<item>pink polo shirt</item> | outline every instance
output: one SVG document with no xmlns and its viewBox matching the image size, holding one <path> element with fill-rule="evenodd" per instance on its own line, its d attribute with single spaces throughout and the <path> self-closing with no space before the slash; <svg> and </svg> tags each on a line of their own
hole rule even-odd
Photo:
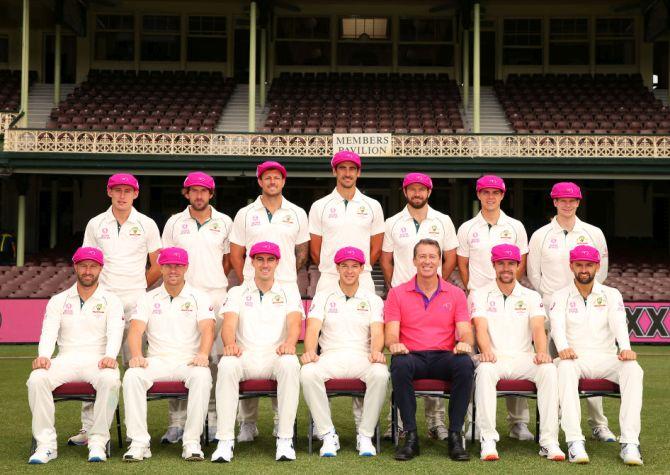
<svg viewBox="0 0 670 475">
<path fill-rule="evenodd" d="M 409 281 L 390 290 L 385 303 L 384 314 L 385 323 L 396 321 L 400 322 L 399 342 L 404 344 L 410 351 L 426 351 L 435 350 L 452 351 L 455 345 L 456 322 L 470 322 L 470 320 L 465 293 L 459 288 L 447 282 L 440 278 L 438 289 L 429 300 L 417 286 L 416 276 Z"/>
</svg>

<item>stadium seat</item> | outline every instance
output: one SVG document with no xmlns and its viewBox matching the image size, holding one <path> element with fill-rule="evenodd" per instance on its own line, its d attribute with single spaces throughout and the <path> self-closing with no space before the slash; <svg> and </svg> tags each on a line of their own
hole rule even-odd
<svg viewBox="0 0 670 475">
<path fill-rule="evenodd" d="M 267 379 L 250 379 L 245 381 L 241 381 L 239 385 L 239 400 L 263 397 L 268 397 L 275 398 L 277 395 L 277 383 L 275 380 Z M 297 447 L 297 416 L 294 422 L 293 441 L 294 447 Z"/>
<path fill-rule="evenodd" d="M 155 381 L 153 385 L 147 391 L 147 401 L 168 399 L 187 400 L 188 398 L 188 389 L 182 381 Z M 201 438 L 205 445 L 209 445 L 208 430 L 208 418 L 205 416 L 205 423 Z"/>
</svg>

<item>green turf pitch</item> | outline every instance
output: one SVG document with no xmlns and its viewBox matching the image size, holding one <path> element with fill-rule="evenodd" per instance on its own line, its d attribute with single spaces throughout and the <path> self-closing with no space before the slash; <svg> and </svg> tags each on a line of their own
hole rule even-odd
<svg viewBox="0 0 670 475">
<path fill-rule="evenodd" d="M 391 443 L 384 442 L 380 456 L 368 459 L 361 458 L 356 454 L 350 399 L 336 398 L 332 403 L 334 417 L 342 447 L 336 458 L 322 459 L 318 457 L 318 441 L 314 456 L 307 455 L 306 432 L 306 406 L 302 400 L 299 408 L 297 462 L 274 462 L 274 440 L 271 436 L 271 420 L 269 400 L 262 401 L 259 427 L 261 434 L 254 443 L 237 444 L 232 464 L 220 464 L 185 462 L 180 457 L 181 447 L 160 445 L 159 438 L 165 429 L 167 405 L 165 401 L 149 403 L 149 426 L 152 437 L 153 458 L 137 464 L 122 463 L 120 450 L 114 446 L 112 459 L 104 464 L 87 464 L 85 448 L 66 446 L 67 437 L 79 429 L 79 402 L 57 403 L 57 428 L 59 435 L 58 458 L 45 466 L 29 466 L 27 462 L 30 446 L 30 414 L 25 383 L 30 370 L 30 357 L 35 355 L 36 346 L 0 346 L 0 425 L 3 435 L 0 444 L 0 473 L 199 473 L 206 472 L 258 474 L 281 473 L 454 473 L 566 473 L 629 473 L 636 470 L 648 473 L 670 473 L 670 432 L 668 420 L 670 400 L 667 396 L 670 391 L 670 348 L 639 346 L 640 362 L 645 371 L 644 404 L 642 418 L 642 452 L 646 466 L 639 468 L 622 466 L 618 457 L 618 443 L 598 443 L 587 437 L 587 447 L 592 463 L 584 466 L 571 466 L 566 462 L 548 462 L 537 455 L 537 446 L 531 442 L 518 442 L 507 437 L 502 400 L 498 405 L 498 427 L 502 437 L 497 447 L 502 459 L 498 462 L 482 462 L 478 460 L 478 444 L 469 448 L 474 459 L 467 463 L 454 463 L 447 458 L 445 444 L 427 439 L 423 416 L 423 404 L 419 402 L 418 416 L 422 455 L 413 461 L 400 463 L 393 460 Z M 612 430 L 618 434 L 618 401 L 605 399 L 605 408 Z M 208 457 L 213 450 L 211 446 L 204 451 Z M 530 402 L 532 415 L 535 402 Z M 530 425 L 534 431 L 534 418 Z"/>
</svg>

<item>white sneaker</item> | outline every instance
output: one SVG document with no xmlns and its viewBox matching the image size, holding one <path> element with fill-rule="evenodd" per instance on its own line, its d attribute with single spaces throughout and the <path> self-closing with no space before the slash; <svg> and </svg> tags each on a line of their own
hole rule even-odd
<svg viewBox="0 0 670 475">
<path fill-rule="evenodd" d="M 123 456 L 123 461 L 128 462 L 138 462 L 143 460 L 146 458 L 151 458 L 151 452 L 149 447 L 140 447 L 134 446 L 136 447 L 131 446 L 127 452 Z"/>
<path fill-rule="evenodd" d="M 276 438 L 276 461 L 292 461 L 296 459 L 296 454 L 293 445 L 293 439 L 289 438 Z"/>
<path fill-rule="evenodd" d="M 85 429 L 81 429 L 76 435 L 72 436 L 68 439 L 68 445 L 73 445 L 80 446 L 87 445 L 88 441 L 87 432 Z"/>
<path fill-rule="evenodd" d="M 643 461 L 639 450 L 639 446 L 635 444 L 628 443 L 626 444 L 621 444 L 620 456 L 624 464 L 633 466 L 638 465 L 643 465 Z"/>
<path fill-rule="evenodd" d="M 215 463 L 226 463 L 231 461 L 233 457 L 234 440 L 230 439 L 231 440 L 222 440 L 218 441 L 217 447 L 215 451 L 211 454 L 211 461 Z"/>
<path fill-rule="evenodd" d="M 57 450 L 41 447 L 37 447 L 36 451 L 30 456 L 28 463 L 31 464 L 45 464 L 52 460 L 57 458 Z"/>
<path fill-rule="evenodd" d="M 616 442 L 617 439 L 615 434 L 606 426 L 597 426 L 592 429 L 593 438 L 601 442 Z"/>
<path fill-rule="evenodd" d="M 549 445 L 540 447 L 539 455 L 553 461 L 565 461 L 565 454 L 560 448 L 559 444 L 553 444 Z"/>
<path fill-rule="evenodd" d="M 580 441 L 574 441 L 568 444 L 568 458 L 570 463 L 584 464 L 589 463 L 589 457 L 585 449 L 585 445 L 584 441 L 578 440 Z"/>
<path fill-rule="evenodd" d="M 242 422 L 240 425 L 239 432 L 237 438 L 237 442 L 252 442 L 259 433 L 256 423 L 250 422 Z"/>
<path fill-rule="evenodd" d="M 444 441 L 448 439 L 449 433 L 447 429 L 444 425 L 439 425 L 429 429 L 428 434 L 431 439 Z M 467 438 L 467 433 L 466 436 Z"/>
<path fill-rule="evenodd" d="M 509 437 L 523 441 L 530 441 L 534 440 L 534 435 L 529 431 L 528 426 L 524 423 L 515 423 L 510 430 Z"/>
<path fill-rule="evenodd" d="M 499 455 L 496 448 L 496 440 L 482 440 L 481 443 L 480 455 L 480 459 L 484 461 L 495 461 L 499 460 Z"/>
<path fill-rule="evenodd" d="M 161 439 L 161 443 L 166 443 L 175 444 L 182 440 L 183 434 L 183 428 L 175 427 L 168 427 L 166 432 Z"/>
<path fill-rule="evenodd" d="M 372 442 L 371 437 L 366 436 L 358 434 L 357 437 L 357 442 L 356 447 L 359 452 L 359 456 L 370 457 L 377 455 L 375 446 Z"/>
<path fill-rule="evenodd" d="M 88 462 L 104 462 L 107 460 L 107 456 L 106 452 L 105 447 L 97 445 L 89 445 L 89 449 Z"/>
<path fill-rule="evenodd" d="M 199 443 L 190 443 L 183 446 L 182 454 L 182 458 L 188 461 L 204 461 L 204 454 L 201 448 Z"/>
<path fill-rule="evenodd" d="M 332 431 L 323 437 L 322 441 L 322 445 L 320 449 L 320 457 L 335 457 L 340 447 L 339 438 L 336 432 Z"/>
</svg>

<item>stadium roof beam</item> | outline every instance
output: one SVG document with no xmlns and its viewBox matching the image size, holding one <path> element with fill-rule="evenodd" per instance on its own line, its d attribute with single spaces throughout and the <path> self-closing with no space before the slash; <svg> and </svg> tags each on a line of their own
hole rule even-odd
<svg viewBox="0 0 670 475">
<path fill-rule="evenodd" d="M 256 78 L 256 37 L 257 15 L 257 5 L 255 1 L 250 1 L 250 7 L 249 32 L 250 36 L 249 45 L 249 72 L 248 109 L 248 132 L 255 132 Z"/>
<path fill-rule="evenodd" d="M 473 9 L 473 118 L 472 131 L 475 133 L 480 133 L 480 72 L 481 68 L 480 55 L 480 1 L 475 1 Z"/>
<path fill-rule="evenodd" d="M 21 78 L 20 105 L 21 112 L 23 112 L 23 125 L 27 127 L 28 121 L 29 81 L 29 51 L 30 21 L 30 17 L 29 13 L 30 9 L 30 0 L 23 0 L 22 27 L 22 39 L 21 43 L 22 49 Z"/>
</svg>

